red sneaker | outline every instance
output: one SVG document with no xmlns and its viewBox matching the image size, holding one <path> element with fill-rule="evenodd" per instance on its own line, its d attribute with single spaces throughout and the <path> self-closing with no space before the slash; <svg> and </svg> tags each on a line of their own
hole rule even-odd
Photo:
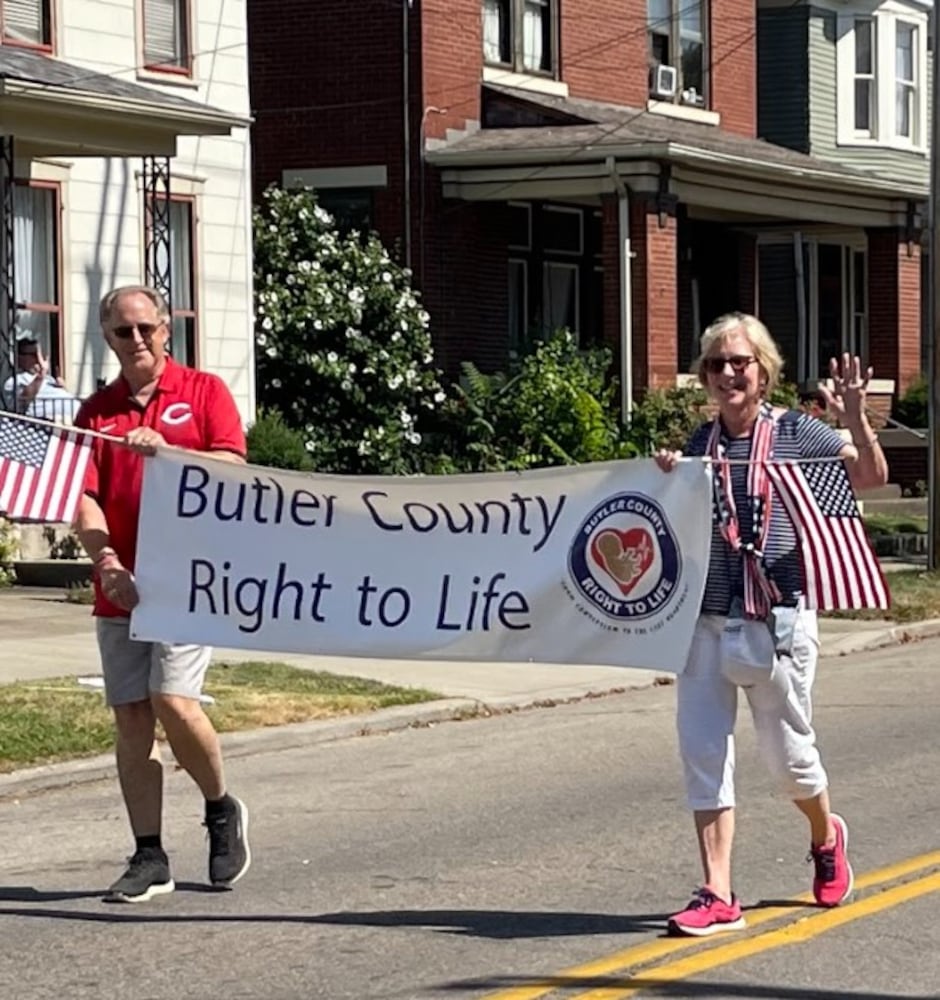
<svg viewBox="0 0 940 1000">
<path fill-rule="evenodd" d="M 815 876 L 813 884 L 813 894 L 818 905 L 824 907 L 835 907 L 845 901 L 852 892 L 854 881 L 853 871 L 847 856 L 848 832 L 847 825 L 842 817 L 833 813 L 831 817 L 836 833 L 836 841 L 833 846 L 811 847 L 809 858 L 815 863 Z"/>
<path fill-rule="evenodd" d="M 668 922 L 668 932 L 673 935 L 706 936 L 726 931 L 739 930 L 746 926 L 738 899 L 733 894 L 729 905 L 705 886 L 697 891 L 687 908 L 671 917 Z"/>
</svg>

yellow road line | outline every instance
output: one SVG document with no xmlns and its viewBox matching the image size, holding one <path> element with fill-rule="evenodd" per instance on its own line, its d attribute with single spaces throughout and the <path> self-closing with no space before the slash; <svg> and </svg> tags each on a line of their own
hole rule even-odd
<svg viewBox="0 0 940 1000">
<path fill-rule="evenodd" d="M 940 891 L 940 871 L 913 881 L 888 889 L 859 901 L 826 911 L 819 915 L 805 918 L 778 929 L 768 931 L 750 938 L 739 939 L 705 952 L 693 955 L 662 966 L 648 968 L 619 987 L 607 987 L 575 995 L 577 1000 L 622 1000 L 661 986 L 665 983 L 684 979 L 724 965 L 787 945 L 802 943 L 850 922 L 887 910 L 929 893 Z"/>
<path fill-rule="evenodd" d="M 488 995 L 481 1000 L 537 1000 L 578 979 L 589 979 L 613 974 L 682 951 L 714 944 L 716 939 L 686 938 L 659 938 L 649 942 L 622 950 L 596 960 L 535 979 L 527 984 Z M 855 882 L 856 891 L 871 888 L 909 876 L 940 864 L 940 850 L 890 865 L 856 877 Z M 763 908 L 746 913 L 748 929 L 753 928 L 788 915 L 793 916 L 795 911 L 794 904 L 812 905 L 813 901 L 810 892 L 793 897 L 789 905 Z"/>
</svg>

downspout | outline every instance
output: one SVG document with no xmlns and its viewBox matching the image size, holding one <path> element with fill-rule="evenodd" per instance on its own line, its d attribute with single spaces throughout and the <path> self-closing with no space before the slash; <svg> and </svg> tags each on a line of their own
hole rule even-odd
<svg viewBox="0 0 940 1000">
<path fill-rule="evenodd" d="M 624 425 L 628 425 L 632 419 L 633 399 L 633 379 L 632 375 L 633 357 L 632 278 L 632 256 L 629 225 L 629 192 L 617 171 L 615 158 L 609 156 L 606 162 L 615 191 L 618 196 L 618 252 L 620 303 L 619 325 L 620 345 L 621 418 Z"/>
<path fill-rule="evenodd" d="M 411 157 L 410 102 L 410 20 L 409 15 L 413 5 L 413 0 L 403 0 L 402 13 L 403 78 L 402 83 L 403 118 L 403 200 L 404 222 L 404 252 L 405 266 L 410 269 L 412 265 L 411 210 Z"/>
</svg>

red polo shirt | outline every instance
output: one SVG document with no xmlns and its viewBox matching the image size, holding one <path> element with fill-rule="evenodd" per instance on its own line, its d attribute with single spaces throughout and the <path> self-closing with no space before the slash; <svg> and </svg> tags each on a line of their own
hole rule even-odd
<svg viewBox="0 0 940 1000">
<path fill-rule="evenodd" d="M 122 376 L 90 397 L 82 406 L 74 422 L 79 426 L 120 438 L 137 427 L 149 427 L 160 433 L 169 445 L 200 451 L 229 451 L 245 456 L 246 442 L 240 415 L 228 388 L 219 377 L 183 366 L 168 358 L 155 390 L 144 408 L 133 399 L 129 385 Z M 111 545 L 126 568 L 134 569 L 143 471 L 145 458 L 127 448 L 96 438 L 85 484 L 85 492 L 97 500 L 107 520 Z M 126 617 L 128 613 L 111 604 L 103 595 L 96 577 L 94 614 L 107 617 Z"/>
</svg>

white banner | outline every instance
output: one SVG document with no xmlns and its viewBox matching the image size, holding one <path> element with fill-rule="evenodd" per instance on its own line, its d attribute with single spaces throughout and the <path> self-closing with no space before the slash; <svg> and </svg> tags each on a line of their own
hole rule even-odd
<svg viewBox="0 0 940 1000">
<path fill-rule="evenodd" d="M 703 462 L 683 463 L 666 475 L 649 459 L 512 473 L 437 477 L 343 477 L 301 474 L 231 463 L 164 448 L 145 464 L 136 574 L 141 600 L 130 621 L 134 638 L 261 650 L 375 658 L 506 661 L 606 665 L 681 671 L 699 609 L 707 569 L 711 528 L 709 476 Z"/>
</svg>

